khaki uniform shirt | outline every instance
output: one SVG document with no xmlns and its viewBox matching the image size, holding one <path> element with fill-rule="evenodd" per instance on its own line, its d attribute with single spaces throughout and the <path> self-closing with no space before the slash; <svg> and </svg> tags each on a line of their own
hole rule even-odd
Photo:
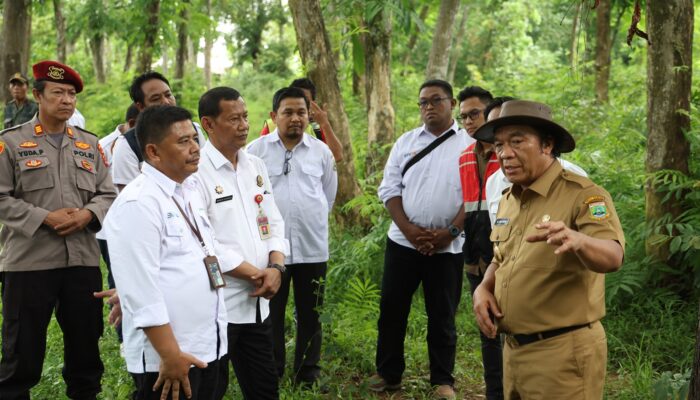
<svg viewBox="0 0 700 400">
<path fill-rule="evenodd" d="M 18 106 L 15 100 L 9 101 L 6 105 L 4 115 L 4 128 L 7 129 L 30 121 L 38 111 L 38 105 L 33 101 L 27 98 L 22 106 Z"/>
<path fill-rule="evenodd" d="M 558 255 L 554 254 L 555 246 L 542 242 L 527 242 L 525 238 L 536 233 L 535 224 L 544 220 L 562 221 L 570 228 L 595 238 L 617 240 L 624 250 L 625 241 L 622 228 L 609 193 L 586 178 L 563 170 L 559 162 L 555 161 L 544 174 L 525 190 L 516 185 L 505 191 L 490 238 L 494 245 L 494 262 L 497 266 L 495 286 L 495 296 L 504 317 L 497 322 L 500 331 L 513 334 L 528 334 L 599 321 L 605 314 L 604 291 L 604 274 L 589 271 L 572 251 Z"/>
<path fill-rule="evenodd" d="M 102 221 L 116 194 L 96 136 L 79 128 L 68 126 L 59 147 L 43 130 L 36 117 L 28 123 L 0 133 L 0 221 L 3 225 L 0 231 L 0 271 L 27 271 L 53 269 L 72 266 L 98 266 L 100 254 L 94 234 L 101 228 Z M 84 230 L 63 237 L 42 223 L 50 212 L 62 208 L 86 208 L 94 214 L 95 218 Z"/>
</svg>

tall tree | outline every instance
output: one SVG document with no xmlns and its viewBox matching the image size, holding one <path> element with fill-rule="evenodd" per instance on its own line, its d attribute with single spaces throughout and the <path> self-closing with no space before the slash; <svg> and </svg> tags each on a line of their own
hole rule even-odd
<svg viewBox="0 0 700 400">
<path fill-rule="evenodd" d="M 415 26 L 411 31 L 408 43 L 407 42 L 406 50 L 407 50 L 404 56 L 403 63 L 404 67 L 401 74 L 403 75 L 407 72 L 407 68 L 410 64 L 411 58 L 413 54 L 413 49 L 414 49 L 418 39 L 418 37 L 422 30 L 420 26 Z M 419 19 L 422 23 L 426 19 L 430 8 L 428 4 L 423 4 L 420 9 L 419 15 Z"/>
<path fill-rule="evenodd" d="M 596 100 L 603 104 L 608 102 L 608 84 L 610 72 L 611 56 L 611 48 L 612 48 L 610 27 L 611 17 L 611 0 L 600 0 L 597 6 L 596 15 L 596 36 L 595 59 L 595 80 Z"/>
<path fill-rule="evenodd" d="M 337 202 L 341 205 L 360 194 L 360 190 L 355 175 L 352 149 L 350 140 L 348 119 L 346 114 L 338 80 L 338 72 L 320 8 L 319 0 L 289 0 L 289 6 L 295 28 L 297 41 L 301 58 L 308 75 L 316 83 L 319 100 L 326 106 L 329 120 L 343 147 L 344 157 L 337 167 L 339 182 Z"/>
<path fill-rule="evenodd" d="M 0 55 L 0 79 L 6 81 L 7 77 L 16 72 L 26 73 L 28 68 L 28 46 L 29 38 L 26 37 L 29 33 L 27 26 L 31 24 L 31 0 L 3 0 L 3 9 L 2 44 Z M 9 93 L 3 88 L 0 93 L 3 105 Z"/>
<path fill-rule="evenodd" d="M 185 65 L 188 57 L 188 36 L 189 14 L 189 8 L 190 4 L 189 0 L 181 0 L 180 6 L 181 8 L 178 14 L 177 33 L 178 44 L 176 54 L 175 79 L 182 80 L 185 74 Z"/>
<path fill-rule="evenodd" d="M 90 0 L 87 4 L 87 9 L 89 44 L 91 50 L 93 63 L 93 68 L 95 72 L 95 77 L 97 82 L 102 84 L 106 82 L 105 61 L 105 43 L 107 30 L 106 25 L 108 25 L 105 7 L 103 0 Z"/>
<path fill-rule="evenodd" d="M 451 48 L 449 65 L 447 77 L 447 82 L 454 82 L 455 74 L 458 62 L 461 57 L 462 49 L 462 44 L 466 31 L 466 23 L 468 12 L 468 8 L 467 4 L 461 4 L 460 18 L 457 24 L 457 31 L 454 42 Z"/>
<path fill-rule="evenodd" d="M 147 22 L 144 28 L 145 37 L 141 45 L 141 51 L 139 56 L 137 68 L 140 73 L 150 70 L 153 58 L 159 25 L 159 20 L 160 0 L 146 0 L 146 5 L 145 10 L 147 17 Z"/>
<path fill-rule="evenodd" d="M 433 40 L 426 72 L 426 79 L 446 79 L 449 59 L 449 49 L 452 41 L 453 29 L 455 18 L 455 12 L 459 7 L 460 0 L 441 0 L 438 19 L 434 28 Z"/>
<path fill-rule="evenodd" d="M 366 47 L 366 56 L 365 60 L 366 70 L 366 92 L 368 108 L 368 150 L 366 160 L 366 176 L 370 175 L 383 167 L 388 156 L 388 151 L 384 147 L 393 142 L 395 123 L 395 114 L 391 99 L 391 43 L 392 27 L 391 8 L 382 6 L 367 22 Z"/>
<path fill-rule="evenodd" d="M 663 169 L 676 170 L 688 174 L 689 143 L 684 134 L 690 127 L 690 101 L 692 70 L 692 40 L 694 11 L 692 0 L 647 0 L 646 12 L 649 41 L 647 56 L 647 121 L 648 133 L 647 142 L 646 171 L 650 174 Z M 679 200 L 673 197 L 662 203 L 664 194 L 658 192 L 649 178 L 645 187 L 646 201 L 646 219 L 649 224 L 668 214 L 676 218 L 682 211 Z M 656 245 L 647 240 L 646 248 L 647 254 L 663 262 L 667 261 L 669 253 L 668 245 Z"/>
<path fill-rule="evenodd" d="M 205 43 L 204 52 L 204 73 L 205 85 L 208 91 L 211 87 L 211 64 L 212 50 L 214 41 L 214 37 L 215 33 L 213 24 L 208 24 L 204 36 Z M 212 17 L 212 0 L 205 0 L 205 14 L 210 21 Z"/>
<path fill-rule="evenodd" d="M 581 13 L 583 6 L 584 0 L 577 0 L 575 7 L 575 11 L 572 22 L 572 28 L 570 45 L 570 49 L 569 60 L 572 70 L 575 70 L 578 60 L 578 54 L 579 32 L 579 25 L 581 17 Z"/>
<path fill-rule="evenodd" d="M 66 48 L 66 35 L 65 18 L 63 14 L 62 7 L 62 0 L 53 0 L 54 16 L 54 20 L 56 27 L 56 34 L 57 60 L 65 64 L 67 55 Z"/>
</svg>

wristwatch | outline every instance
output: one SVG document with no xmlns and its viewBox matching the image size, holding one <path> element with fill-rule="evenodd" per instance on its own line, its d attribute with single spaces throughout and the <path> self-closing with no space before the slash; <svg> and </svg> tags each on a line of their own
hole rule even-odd
<svg viewBox="0 0 700 400">
<path fill-rule="evenodd" d="M 450 234 L 453 238 L 455 238 L 460 235 L 461 230 L 460 228 L 452 224 L 448 226 L 448 230 Z"/>
<path fill-rule="evenodd" d="M 287 268 L 283 265 L 276 263 L 270 263 L 272 264 L 268 264 L 267 268 L 272 268 L 276 269 L 282 273 L 283 274 L 285 273 L 286 269 Z"/>
</svg>

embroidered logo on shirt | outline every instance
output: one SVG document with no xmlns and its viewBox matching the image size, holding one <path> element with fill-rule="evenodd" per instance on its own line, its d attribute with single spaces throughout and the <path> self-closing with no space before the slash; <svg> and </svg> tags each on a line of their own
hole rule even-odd
<svg viewBox="0 0 700 400">
<path fill-rule="evenodd" d="M 217 185 L 214 190 L 218 194 L 222 194 L 224 190 L 222 186 L 221 185 Z"/>
<path fill-rule="evenodd" d="M 69 138 L 74 138 L 74 135 L 72 130 L 69 126 L 66 133 Z"/>
<path fill-rule="evenodd" d="M 36 136 L 40 136 L 43 135 L 43 128 L 42 126 L 38 124 L 39 125 L 35 125 L 34 129 L 35 133 Z"/>
<path fill-rule="evenodd" d="M 0 141 L 0 153 L 1 155 L 4 151 L 6 146 L 4 142 L 2 141 Z"/>
<path fill-rule="evenodd" d="M 86 170 L 92 172 L 93 168 L 92 164 L 89 162 L 85 160 L 82 160 L 81 162 L 81 166 Z"/>
<path fill-rule="evenodd" d="M 83 150 L 86 150 L 91 148 L 90 144 L 84 142 L 78 141 L 76 141 L 75 144 L 76 147 Z"/>
<path fill-rule="evenodd" d="M 102 158 L 103 163 L 105 167 L 109 167 L 109 165 L 107 159 L 103 150 L 102 146 L 98 143 L 97 146 L 98 151 Z"/>
<path fill-rule="evenodd" d="M 44 163 L 40 160 L 36 159 L 31 159 L 33 160 L 28 160 L 25 164 L 27 167 L 31 168 L 35 168 L 40 166 Z"/>
<path fill-rule="evenodd" d="M 587 204 L 589 208 L 589 212 L 591 219 L 596 220 L 604 220 L 610 217 L 605 200 L 603 196 L 593 196 L 586 199 L 585 204 Z"/>
<path fill-rule="evenodd" d="M 20 143 L 19 147 L 24 148 L 33 148 L 38 146 L 39 145 L 35 142 L 31 141 L 26 141 L 21 143 Z"/>
</svg>

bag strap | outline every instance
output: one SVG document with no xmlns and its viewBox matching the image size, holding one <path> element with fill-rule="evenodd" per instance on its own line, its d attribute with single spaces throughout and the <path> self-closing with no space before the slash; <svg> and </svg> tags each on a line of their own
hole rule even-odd
<svg viewBox="0 0 700 400">
<path fill-rule="evenodd" d="M 401 174 L 402 178 L 410 168 L 417 163 L 431 152 L 437 147 L 448 139 L 455 134 L 455 130 L 451 129 L 450 131 L 435 140 L 409 160 L 403 169 Z"/>
</svg>

